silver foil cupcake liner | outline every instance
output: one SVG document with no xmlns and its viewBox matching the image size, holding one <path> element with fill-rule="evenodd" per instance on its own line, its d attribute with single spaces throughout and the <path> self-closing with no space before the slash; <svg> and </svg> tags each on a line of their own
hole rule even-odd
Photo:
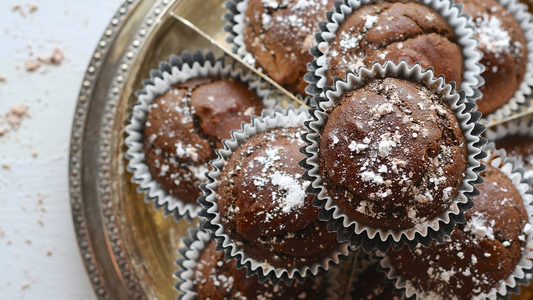
<svg viewBox="0 0 533 300">
<path fill-rule="evenodd" d="M 486 116 L 483 116 L 481 122 L 487 124 L 491 122 L 503 119 L 512 115 L 512 114 L 530 106 L 530 97 L 533 92 L 533 25 L 531 22 L 532 16 L 528 11 L 528 7 L 524 4 L 518 2 L 518 0 L 496 0 L 511 13 L 520 25 L 522 29 L 527 42 L 527 48 L 528 52 L 526 70 L 523 79 L 513 97 L 505 104 L 494 112 Z"/>
<path fill-rule="evenodd" d="M 309 131 L 303 138 L 307 144 L 301 150 L 307 157 L 300 164 L 307 170 L 304 174 L 304 179 L 311 181 L 308 192 L 316 194 L 313 205 L 323 208 L 319 215 L 320 220 L 329 221 L 328 230 L 337 232 L 337 238 L 339 242 L 349 241 L 350 245 L 355 248 L 362 247 L 367 254 L 375 249 L 385 252 L 389 247 L 400 249 L 405 243 L 414 248 L 419 243 L 428 246 L 433 239 L 442 242 L 444 238 L 452 232 L 456 223 L 463 223 L 465 219 L 464 212 L 473 206 L 471 198 L 480 193 L 474 186 L 482 182 L 479 173 L 485 169 L 484 165 L 479 162 L 485 155 L 481 148 L 486 144 L 486 140 L 479 135 L 486 129 L 483 125 L 478 123 L 481 113 L 472 111 L 475 106 L 472 102 L 467 101 L 463 91 L 455 92 L 455 83 L 445 84 L 442 76 L 435 78 L 430 68 L 425 70 L 417 63 L 410 67 L 404 60 L 397 65 L 389 60 L 383 66 L 375 63 L 371 69 L 361 68 L 357 74 L 349 71 L 345 80 L 337 80 L 334 88 L 326 87 L 325 92 L 325 97 L 314 97 L 318 107 L 309 110 L 313 120 L 306 123 Z M 323 127 L 329 116 L 326 109 L 334 105 L 336 101 L 343 93 L 357 89 L 373 79 L 388 77 L 400 78 L 415 81 L 443 95 L 456 115 L 466 139 L 468 155 L 466 172 L 459 192 L 448 208 L 431 220 L 427 220 L 409 229 L 401 230 L 386 230 L 364 226 L 347 216 L 333 201 L 323 183 L 318 163 L 318 145 Z"/>
<path fill-rule="evenodd" d="M 529 284 L 533 275 L 533 230 L 527 230 L 529 231 L 521 259 L 515 269 L 509 277 L 503 280 L 494 288 L 490 292 L 477 294 L 473 299 L 480 300 L 488 299 L 492 300 L 501 299 L 509 299 L 511 293 L 520 294 L 520 285 L 525 285 Z M 515 159 L 506 157 L 506 153 L 504 149 L 495 150 L 494 143 L 490 142 L 485 148 L 489 155 L 482 160 L 487 163 L 494 158 L 490 164 L 504 173 L 514 184 L 522 197 L 523 202 L 529 217 L 529 224 L 525 226 L 533 229 L 533 197 L 532 180 L 523 178 L 523 169 L 515 167 Z M 401 276 L 392 265 L 388 256 L 385 253 L 377 251 L 376 256 L 382 259 L 378 265 L 378 269 L 386 274 L 386 280 L 393 283 L 396 289 L 403 291 L 407 299 L 428 299 L 443 300 L 447 298 L 434 292 L 418 290 L 411 281 Z"/>
<path fill-rule="evenodd" d="M 242 60 L 252 66 L 256 66 L 256 61 L 252 54 L 248 51 L 244 42 L 245 14 L 248 7 L 249 0 L 229 0 L 222 5 L 228 10 L 223 14 L 222 19 L 227 22 L 223 28 L 223 30 L 229 34 L 226 41 L 232 45 L 232 52 L 240 56 Z M 309 105 L 314 105 L 310 101 L 312 96 L 297 94 L 296 96 L 305 103 Z M 318 27 L 314 29 L 317 33 L 319 31 Z"/>
<path fill-rule="evenodd" d="M 168 91 L 171 86 L 177 83 L 186 81 L 192 78 L 210 76 L 220 76 L 234 79 L 250 87 L 263 102 L 266 109 L 272 110 L 278 101 L 269 97 L 273 87 L 244 67 L 238 68 L 231 64 L 226 62 L 224 57 L 216 58 L 212 52 L 204 54 L 199 50 L 191 54 L 185 50 L 181 56 L 171 56 L 169 62 L 160 62 L 160 69 L 150 71 L 150 79 L 143 81 L 143 89 L 135 93 L 138 100 L 133 106 L 128 124 L 125 128 L 126 135 L 125 144 L 128 148 L 125 155 L 128 160 L 127 170 L 133 174 L 132 181 L 139 185 L 138 191 L 145 194 L 145 202 L 154 201 L 154 209 L 162 209 L 165 216 L 172 214 L 176 221 L 184 217 L 189 221 L 197 216 L 201 205 L 184 201 L 170 194 L 155 181 L 145 161 L 145 154 L 143 148 L 143 134 L 147 113 L 151 104 L 156 97 Z"/>
<path fill-rule="evenodd" d="M 315 280 L 319 272 L 327 274 L 332 266 L 338 266 L 341 262 L 349 258 L 349 247 L 347 243 L 341 244 L 328 255 L 319 261 L 299 267 L 282 268 L 273 266 L 267 263 L 255 259 L 246 254 L 226 233 L 219 214 L 219 209 L 216 198 L 220 175 L 228 159 L 238 146 L 248 138 L 257 133 L 264 132 L 268 129 L 282 127 L 303 127 L 305 121 L 309 120 L 308 110 L 303 107 L 295 109 L 290 105 L 285 111 L 277 106 L 272 115 L 265 111 L 261 117 L 252 117 L 252 123 L 243 124 L 241 131 L 232 131 L 232 140 L 223 140 L 224 148 L 216 151 L 218 158 L 209 163 L 214 169 L 207 173 L 207 183 L 201 185 L 204 195 L 197 200 L 203 207 L 199 215 L 207 219 L 203 227 L 212 233 L 217 242 L 217 250 L 224 250 L 226 259 L 236 259 L 237 268 L 246 267 L 248 275 L 257 274 L 261 283 L 269 279 L 275 286 L 281 281 L 290 284 L 294 278 L 302 282 L 308 275 Z"/>
<path fill-rule="evenodd" d="M 189 236 L 182 239 L 184 246 L 178 250 L 178 254 L 181 256 L 175 263 L 179 269 L 172 276 L 179 281 L 173 287 L 180 292 L 176 300 L 196 300 L 197 296 L 195 289 L 194 279 L 196 266 L 201 253 L 205 247 L 211 240 L 210 234 L 203 230 L 200 224 L 199 228 L 189 228 Z M 337 279 L 337 270 L 333 269 L 327 279 L 327 296 L 324 300 L 332 300 L 339 299 L 338 291 L 340 286 L 339 282 Z"/>
<path fill-rule="evenodd" d="M 477 49 L 478 41 L 474 36 L 474 28 L 468 21 L 470 16 L 462 13 L 462 5 L 457 5 L 451 0 L 419 0 L 423 3 L 432 8 L 445 18 L 453 30 L 457 37 L 457 42 L 462 50 L 464 61 L 464 69 L 463 80 L 461 84 L 460 89 L 464 91 L 469 101 L 474 101 L 482 97 L 478 87 L 485 83 L 481 75 L 485 68 L 479 62 L 483 54 Z M 345 0 L 335 2 L 335 11 L 331 11 L 326 13 L 327 22 L 319 22 L 319 27 L 321 32 L 316 34 L 315 39 L 318 44 L 309 51 L 316 59 L 308 65 L 308 73 L 303 77 L 309 84 L 306 91 L 309 95 L 316 96 L 322 96 L 323 90 L 327 85 L 327 80 L 326 71 L 329 69 L 327 55 L 330 43 L 335 36 L 338 29 L 347 17 L 362 6 L 373 3 L 373 0 Z"/>
</svg>

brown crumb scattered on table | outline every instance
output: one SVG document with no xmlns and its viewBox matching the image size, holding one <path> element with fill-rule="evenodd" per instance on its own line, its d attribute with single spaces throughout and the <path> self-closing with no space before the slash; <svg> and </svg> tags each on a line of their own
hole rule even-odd
<svg viewBox="0 0 533 300">
<path fill-rule="evenodd" d="M 33 152 L 31 153 L 33 157 L 37 157 L 38 156 L 38 152 L 34 150 L 35 151 L 31 151 Z"/>
<path fill-rule="evenodd" d="M 27 284 L 23 284 L 21 287 L 22 290 L 25 290 L 31 287 L 29 283 L 25 283 Z"/>
<path fill-rule="evenodd" d="M 32 242 L 30 239 L 26 239 L 25 241 L 27 244 L 31 244 Z"/>
<path fill-rule="evenodd" d="M 29 5 L 29 13 L 32 13 L 38 10 L 39 6 L 37 5 L 39 4 L 33 3 Z"/>
<path fill-rule="evenodd" d="M 1 165 L 3 169 L 10 170 L 11 168 L 11 166 L 9 164 L 5 163 L 4 163 Z"/>
<path fill-rule="evenodd" d="M 57 47 L 56 47 L 50 56 L 38 56 L 38 61 L 46 64 L 50 64 L 59 65 L 62 61 L 64 58 L 64 54 L 62 50 Z"/>
<path fill-rule="evenodd" d="M 10 110 L 6 113 L 6 117 L 5 118 L 9 125 L 13 128 L 18 128 L 20 125 L 24 117 L 29 115 L 27 107 L 19 104 L 17 105 L 13 105 Z"/>
<path fill-rule="evenodd" d="M 19 12 L 21 16 L 26 17 L 26 14 L 24 10 L 21 5 L 17 4 L 13 6 L 12 5 L 12 10 L 13 12 L 17 12 L 17 11 Z"/>
<path fill-rule="evenodd" d="M 0 74 L 0 82 L 7 82 L 7 80 L 5 76 Z"/>
<path fill-rule="evenodd" d="M 26 60 L 25 63 L 25 69 L 30 72 L 32 72 L 36 70 L 40 67 L 41 63 L 39 61 L 31 60 Z"/>
<path fill-rule="evenodd" d="M 52 255 L 52 251 L 50 250 L 49 249 L 46 253 L 47 256 L 51 256 Z"/>
</svg>

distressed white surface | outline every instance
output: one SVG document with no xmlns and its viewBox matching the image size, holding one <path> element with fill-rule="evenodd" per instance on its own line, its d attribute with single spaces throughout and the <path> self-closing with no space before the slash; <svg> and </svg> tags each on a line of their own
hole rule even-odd
<svg viewBox="0 0 533 300">
<path fill-rule="evenodd" d="M 34 1 L 0 0 L 0 75 L 6 76 L 7 82 L 0 82 L 0 126 L 5 125 L 5 113 L 14 105 L 21 104 L 26 105 L 31 116 L 24 119 L 19 130 L 10 129 L 6 134 L 0 137 L 0 164 L 8 164 L 10 168 L 0 167 L 0 299 L 96 299 L 84 269 L 79 253 L 72 223 L 68 190 L 68 153 L 71 125 L 79 89 L 90 58 L 104 30 L 122 1 L 118 0 L 48 0 Z M 32 73 L 25 71 L 24 62 L 39 55 L 49 56 L 56 46 L 64 52 L 65 58 L 59 66 L 45 66 Z M 24 17 L 18 12 L 12 11 L 12 6 L 19 4 L 28 15 Z M 30 3 L 37 3 L 38 9 L 33 13 L 29 13 Z"/>
</svg>

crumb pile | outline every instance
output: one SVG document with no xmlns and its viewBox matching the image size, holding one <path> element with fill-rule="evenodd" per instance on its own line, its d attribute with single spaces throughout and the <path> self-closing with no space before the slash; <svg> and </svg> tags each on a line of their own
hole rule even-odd
<svg viewBox="0 0 533 300">
<path fill-rule="evenodd" d="M 527 43 L 523 31 L 513 15 L 495 0 L 457 0 L 464 5 L 464 12 L 471 15 L 476 29 L 475 37 L 479 39 L 478 49 L 484 54 L 480 63 L 484 65 L 486 69 L 482 76 L 486 83 L 480 87 L 483 97 L 476 101 L 479 111 L 484 115 L 493 112 L 506 103 L 514 95 L 523 79 L 526 70 L 527 58 Z"/>
<path fill-rule="evenodd" d="M 315 44 L 314 33 L 319 31 L 318 26 L 318 21 L 325 21 L 325 12 L 333 9 L 334 0 L 250 0 L 246 14 L 244 41 L 247 49 L 255 59 L 256 66 L 262 68 L 265 73 L 294 93 L 306 95 L 305 90 L 308 84 L 302 79 L 307 70 L 307 64 L 311 62 L 313 58 L 309 51 Z"/>
<path fill-rule="evenodd" d="M 312 300 L 325 299 L 326 295 L 326 278 L 320 275 L 315 282 L 309 278 L 302 284 L 295 280 L 289 287 L 283 281 L 279 285 L 275 286 L 267 282 L 260 284 L 256 275 L 246 278 L 246 268 L 236 269 L 235 259 L 227 263 L 224 259 L 224 252 L 215 250 L 216 242 L 210 242 L 203 250 L 200 255 L 196 268 L 194 277 L 195 291 L 197 291 L 197 300 L 212 299 L 210 300 L 221 299 L 250 300 L 256 299 L 267 300 L 288 300 L 307 299 Z"/>
<path fill-rule="evenodd" d="M 442 96 L 415 82 L 392 78 L 375 79 L 355 91 L 345 93 L 329 111 L 330 115 L 324 125 L 319 144 L 319 155 L 318 162 L 322 179 L 329 195 L 348 217 L 370 227 L 397 230 L 409 228 L 432 218 L 447 208 L 459 191 L 465 173 L 467 152 L 465 138 L 454 113 Z"/>
<path fill-rule="evenodd" d="M 389 59 L 396 63 L 406 60 L 410 66 L 419 60 L 423 68 L 433 66 L 436 76 L 443 74 L 448 82 L 454 81 L 460 86 L 464 69 L 462 52 L 460 47 L 457 43 L 455 33 L 447 22 L 440 14 L 424 4 L 412 1 L 403 2 L 394 2 L 378 1 L 374 4 L 364 5 L 348 16 L 340 26 L 328 49 L 325 49 L 329 68 L 326 73 L 328 80 L 328 85 L 332 85 L 334 76 L 344 78 L 347 70 L 356 70 L 360 67 L 371 67 L 374 62 L 382 64 Z"/>
<path fill-rule="evenodd" d="M 246 140 L 233 152 L 221 174 L 216 198 L 225 232 L 251 257 L 277 267 L 295 267 L 312 263 L 330 254 L 337 245 L 334 233 L 329 233 L 326 228 L 327 223 L 318 220 L 318 209 L 311 204 L 313 196 L 304 192 L 310 183 L 301 179 L 304 169 L 297 164 L 305 157 L 298 149 L 304 145 L 301 135 L 306 129 L 296 128 L 277 128 L 256 134 Z"/>
<path fill-rule="evenodd" d="M 221 147 L 221 140 L 229 138 L 231 129 L 239 129 L 242 122 L 249 122 L 251 115 L 259 115 L 263 107 L 261 101 L 254 93 L 242 84 L 230 79 L 202 78 L 195 78 L 175 85 L 166 93 L 156 98 L 150 106 L 145 125 L 143 145 L 147 164 L 153 177 L 166 191 L 182 200 L 194 203 L 201 194 L 199 185 L 205 178 L 205 174 L 208 170 L 208 161 L 215 157 L 214 149 Z"/>
<path fill-rule="evenodd" d="M 503 173 L 488 164 L 486 171 L 482 172 L 484 183 L 477 186 L 481 194 L 473 199 L 475 207 L 466 212 L 466 223 L 457 226 L 451 237 L 447 237 L 442 245 L 434 243 L 428 249 L 420 246 L 413 250 L 405 247 L 398 251 L 391 251 L 387 253 L 395 269 L 414 286 L 424 292 L 418 296 L 427 299 L 470 299 L 483 293 L 495 293 L 495 289 L 506 280 L 516 267 L 521 257 L 527 236 L 531 231 L 531 226 L 528 222 L 528 217 L 521 196 L 509 178 Z"/>
</svg>

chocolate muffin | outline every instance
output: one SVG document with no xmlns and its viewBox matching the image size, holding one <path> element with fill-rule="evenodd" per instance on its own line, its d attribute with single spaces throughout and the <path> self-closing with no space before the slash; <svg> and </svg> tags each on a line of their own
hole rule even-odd
<svg viewBox="0 0 533 300">
<path fill-rule="evenodd" d="M 313 58 L 309 51 L 315 44 L 314 33 L 319 31 L 318 26 L 318 21 L 325 21 L 325 12 L 333 9 L 334 0 L 250 0 L 246 14 L 244 36 L 244 40 L 247 50 L 255 58 L 256 66 L 260 68 L 274 80 L 294 93 L 306 95 L 305 90 L 308 84 L 302 79 L 307 70 L 307 64 L 311 62 Z"/>
<path fill-rule="evenodd" d="M 230 130 L 239 129 L 242 122 L 250 122 L 250 115 L 259 115 L 263 107 L 262 103 L 255 93 L 242 84 L 231 79 L 219 79 L 210 77 L 191 79 L 183 83 L 175 84 L 170 90 L 156 98 L 150 106 L 144 129 L 143 147 L 148 167 L 155 180 L 169 193 L 185 201 L 194 203 L 201 194 L 199 185 L 208 170 L 208 160 L 215 158 L 214 149 L 221 147 L 221 140 L 230 138 Z"/>
<path fill-rule="evenodd" d="M 319 144 L 318 164 L 323 183 L 334 203 L 351 219 L 365 226 L 387 230 L 403 230 L 432 219 L 447 208 L 455 198 L 462 184 L 467 160 L 466 141 L 454 112 L 445 101 L 444 96 L 434 92 L 419 83 L 401 79 L 387 78 L 371 80 L 365 85 L 340 97 L 335 105 L 326 111 L 329 115 L 323 127 Z"/>
<path fill-rule="evenodd" d="M 224 252 L 215 250 L 216 242 L 210 242 L 203 250 L 200 255 L 196 268 L 194 278 L 195 290 L 197 294 L 196 300 L 220 300 L 225 299 L 248 300 L 252 299 L 275 300 L 291 300 L 304 299 L 317 300 L 326 298 L 326 287 L 327 284 L 325 276 L 319 275 L 316 281 L 309 278 L 302 284 L 295 280 L 289 287 L 283 282 L 276 286 L 274 286 L 268 281 L 260 285 L 257 275 L 246 278 L 246 268 L 236 269 L 235 259 L 227 263 L 224 259 Z"/>
<path fill-rule="evenodd" d="M 340 26 L 326 53 L 329 67 L 326 73 L 328 80 L 328 85 L 332 85 L 334 76 L 344 78 L 347 70 L 356 70 L 360 67 L 371 67 L 375 61 L 381 64 L 390 59 L 396 64 L 405 59 L 410 66 L 419 60 L 423 68 L 433 66 L 435 76 L 444 75 L 447 82 L 455 81 L 459 86 L 462 81 L 464 66 L 461 47 L 456 43 L 457 38 L 453 30 L 444 18 L 437 12 L 428 6 L 416 1 L 377 1 L 372 4 L 362 6 L 347 17 Z"/>
<path fill-rule="evenodd" d="M 446 238 L 443 244 L 433 243 L 428 249 L 420 246 L 413 250 L 405 247 L 398 251 L 391 251 L 387 253 L 392 265 L 401 276 L 411 282 L 418 290 L 437 293 L 449 299 L 469 299 L 482 293 L 489 293 L 491 289 L 498 287 L 501 282 L 506 280 L 514 270 L 521 258 L 522 252 L 526 244 L 526 236 L 523 231 L 528 221 L 528 217 L 522 198 L 510 179 L 499 170 L 487 164 L 487 169 L 481 173 L 484 180 L 483 184 L 477 186 L 480 192 L 479 196 L 473 198 L 475 207 L 466 212 L 466 223 L 458 225 L 452 235 Z"/>
<path fill-rule="evenodd" d="M 500 3 L 494 0 L 460 0 L 456 2 L 464 4 L 463 12 L 471 15 L 476 29 L 475 37 L 479 39 L 478 49 L 484 54 L 480 62 L 487 69 L 481 74 L 486 83 L 479 88 L 483 95 L 481 99 L 477 100 L 478 110 L 484 115 L 491 113 L 506 103 L 514 95 L 523 79 L 526 68 L 528 51 L 525 36 L 519 24 L 511 13 L 504 8 Z"/>
<path fill-rule="evenodd" d="M 404 294 L 394 293 L 394 288 L 393 284 L 385 281 L 385 274 L 377 270 L 377 263 L 374 263 L 366 268 L 357 278 L 357 280 L 354 284 L 353 290 L 351 293 L 352 300 L 405 300 Z"/>
<path fill-rule="evenodd" d="M 505 149 L 508 157 L 512 157 L 516 159 L 516 166 L 525 169 L 524 176 L 526 178 L 533 178 L 533 137 L 526 135 L 514 135 L 512 136 L 508 136 L 502 139 L 495 141 L 496 148 L 500 149 L 501 148 Z"/>
<path fill-rule="evenodd" d="M 253 135 L 242 143 L 231 155 L 221 173 L 216 198 L 225 232 L 248 256 L 276 267 L 297 267 L 315 262 L 327 256 L 338 246 L 334 234 L 327 231 L 327 223 L 318 220 L 318 209 L 311 204 L 313 196 L 304 192 L 309 183 L 301 179 L 304 169 L 297 164 L 305 157 L 298 149 L 305 144 L 300 137 L 306 130 L 301 128 L 275 128 Z"/>
</svg>

